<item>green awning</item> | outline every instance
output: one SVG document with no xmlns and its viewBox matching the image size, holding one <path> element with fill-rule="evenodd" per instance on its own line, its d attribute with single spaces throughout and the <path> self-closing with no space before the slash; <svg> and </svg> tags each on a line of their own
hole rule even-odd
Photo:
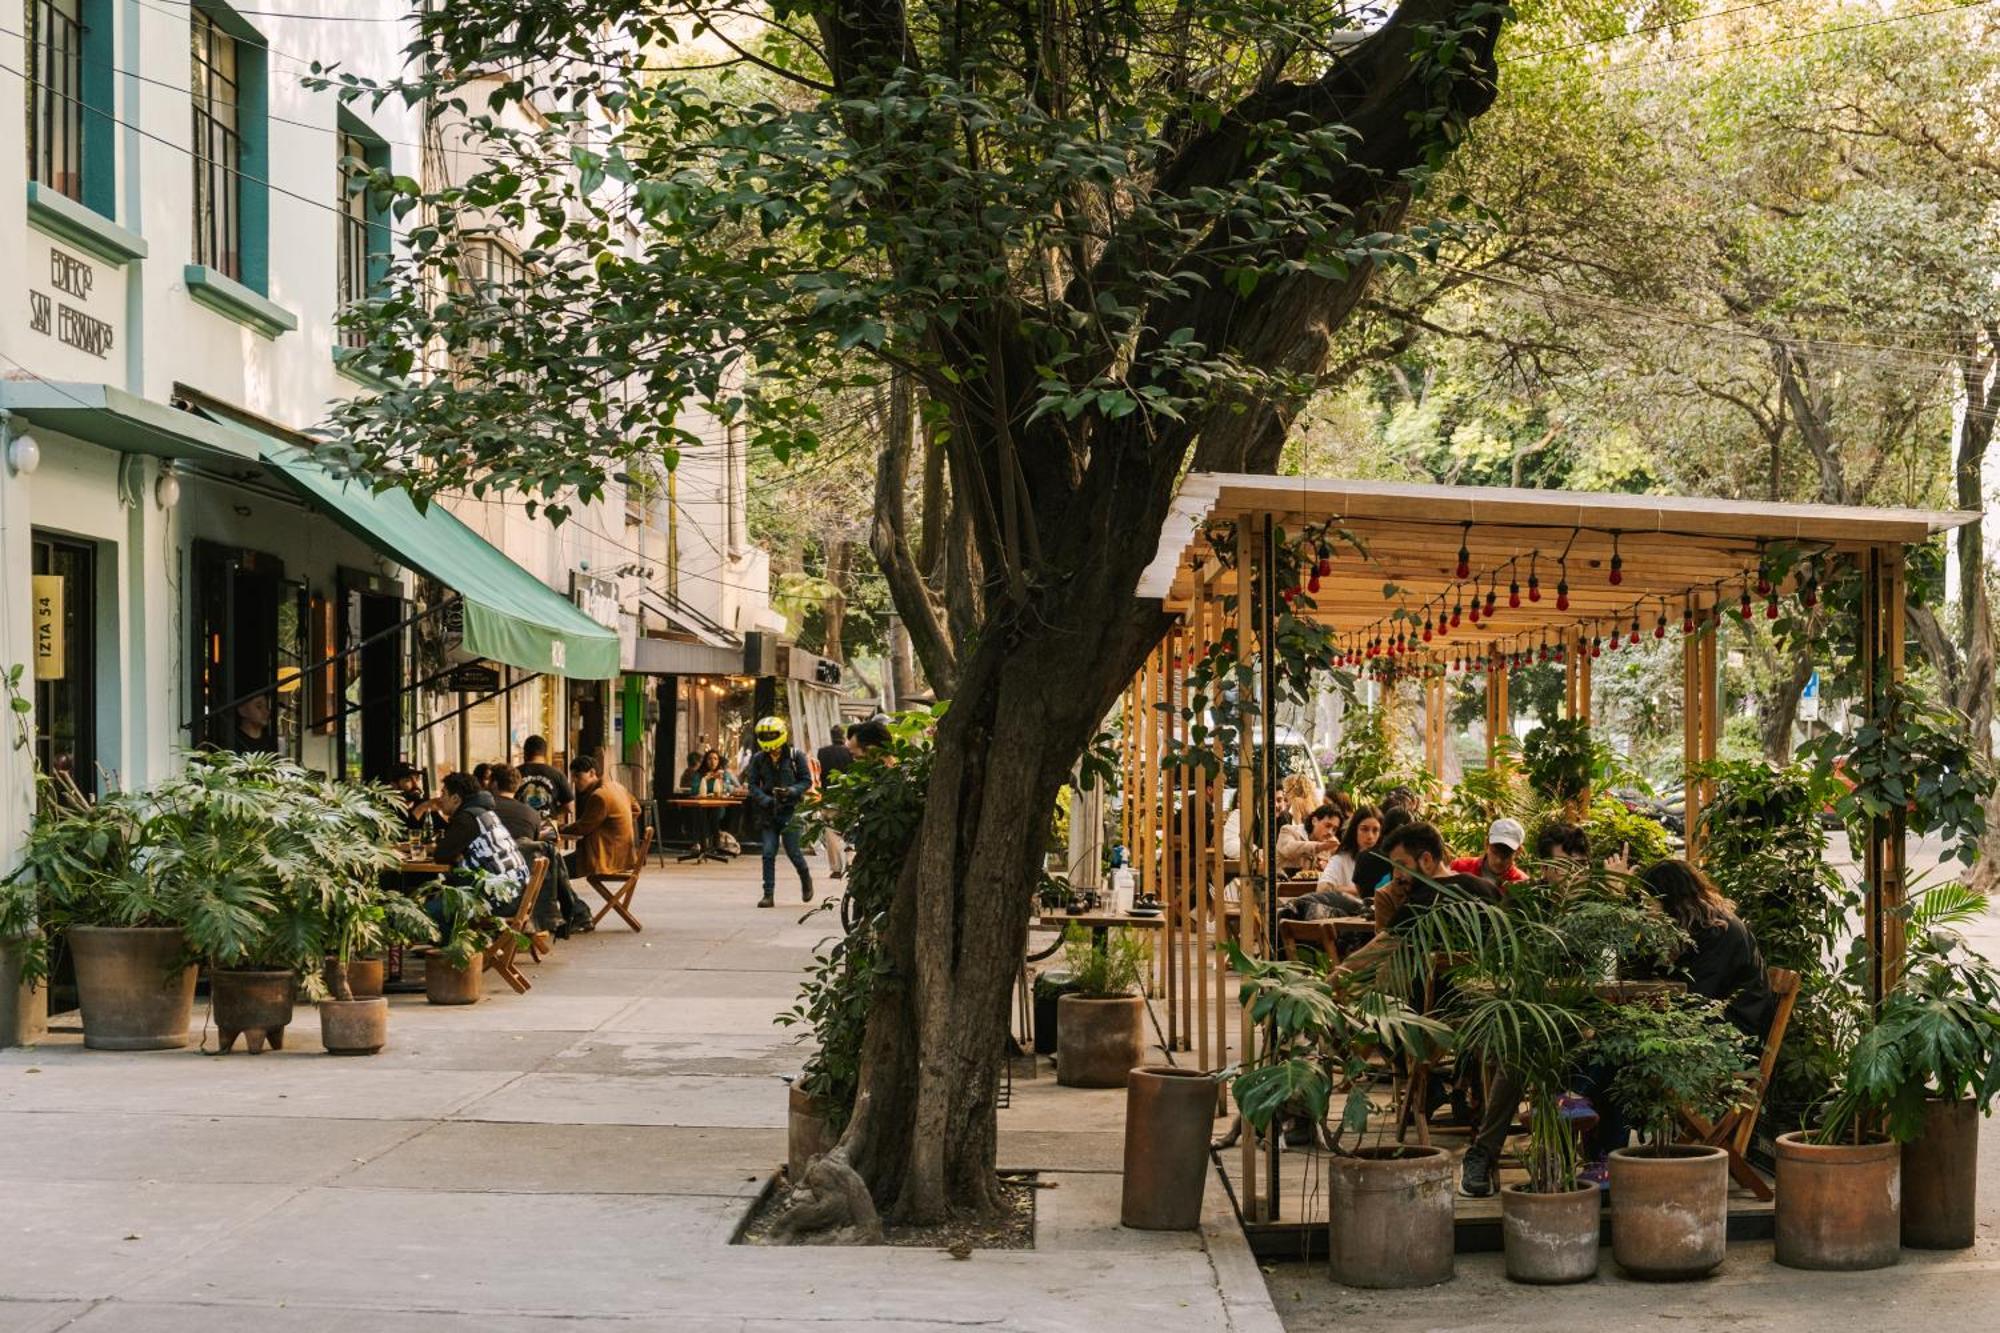
<svg viewBox="0 0 2000 1333">
<path fill-rule="evenodd" d="M 376 549 L 452 588 L 462 598 L 462 643 L 466 653 L 518 668 L 577 679 L 607 679 L 620 672 L 620 641 L 617 632 L 603 626 L 498 550 L 437 502 L 421 510 L 400 488 L 377 492 L 360 483 L 335 478 L 298 445 L 230 421 L 227 428 L 255 436 L 263 461 L 308 499 Z"/>
</svg>

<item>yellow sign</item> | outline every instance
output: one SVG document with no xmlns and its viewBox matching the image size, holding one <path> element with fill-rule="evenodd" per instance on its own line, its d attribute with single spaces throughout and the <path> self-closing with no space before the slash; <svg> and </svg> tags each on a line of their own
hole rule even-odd
<svg viewBox="0 0 2000 1333">
<path fill-rule="evenodd" d="M 34 575 L 32 579 L 34 678 L 38 680 L 58 680 L 64 678 L 66 658 L 64 638 L 64 577 L 59 575 Z"/>
</svg>

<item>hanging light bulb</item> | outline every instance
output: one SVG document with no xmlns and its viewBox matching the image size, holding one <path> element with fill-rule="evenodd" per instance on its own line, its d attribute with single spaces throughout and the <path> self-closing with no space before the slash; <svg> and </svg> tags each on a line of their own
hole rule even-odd
<svg viewBox="0 0 2000 1333">
<path fill-rule="evenodd" d="M 1612 551 L 1609 566 L 1608 582 L 1615 586 L 1623 583 L 1623 561 L 1619 548 L 1620 534 L 1614 531 L 1613 536 Z"/>
<path fill-rule="evenodd" d="M 1318 560 L 1316 568 L 1317 575 L 1324 578 L 1330 574 L 1332 566 L 1330 549 L 1326 543 L 1322 542 L 1317 547 Z"/>
<path fill-rule="evenodd" d="M 1461 625 L 1462 613 L 1462 599 L 1455 600 L 1449 623 L 1453 629 L 1457 628 Z"/>
<path fill-rule="evenodd" d="M 1496 597 L 1497 575 L 1494 582 L 1490 583 L 1484 606 L 1485 616 L 1490 620 L 1494 614 L 1496 603 Z"/>
<path fill-rule="evenodd" d="M 1739 607 L 1739 618 L 1747 622 L 1751 615 L 1751 599 L 1749 589 L 1746 583 L 1740 594 Z"/>
<path fill-rule="evenodd" d="M 1695 629 L 1695 624 L 1693 608 L 1691 604 L 1684 607 L 1684 612 L 1682 624 L 1682 634 L 1691 635 Z"/>
<path fill-rule="evenodd" d="M 1755 587 L 1756 593 L 1760 596 L 1768 595 L 1772 591 L 1773 587 L 1761 555 L 1760 556 L 1757 581 Z"/>
<path fill-rule="evenodd" d="M 1541 594 L 1538 574 L 1531 563 L 1531 570 L 1528 581 L 1527 592 L 1528 600 L 1532 603 L 1538 603 L 1541 599 Z"/>
<path fill-rule="evenodd" d="M 1560 611 L 1567 611 L 1569 607 L 1569 588 L 1565 576 L 1560 578 L 1557 587 L 1556 609 Z"/>
<path fill-rule="evenodd" d="M 1779 619 L 1778 599 L 1774 588 L 1767 596 L 1765 615 L 1767 621 Z"/>
<path fill-rule="evenodd" d="M 1432 623 L 1430 619 L 1427 615 L 1423 623 L 1422 632 L 1422 640 L 1427 643 L 1431 641 L 1433 637 Z"/>
<path fill-rule="evenodd" d="M 1508 604 L 1511 608 L 1518 608 L 1521 604 L 1521 590 L 1518 580 L 1510 577 L 1510 588 Z"/>
<path fill-rule="evenodd" d="M 1603 650 L 1603 644 L 1600 636 L 1593 635 L 1590 647 L 1590 656 L 1594 659 L 1601 657 Z"/>
<path fill-rule="evenodd" d="M 1457 554 L 1456 577 L 1463 580 L 1470 575 L 1469 551 L 1468 542 L 1471 523 L 1467 522 L 1463 525 L 1462 540 Z"/>
<path fill-rule="evenodd" d="M 1815 580 L 1807 580 L 1801 589 L 1800 598 L 1801 604 L 1805 609 L 1810 610 L 1816 607 L 1818 602 L 1817 584 Z"/>
<path fill-rule="evenodd" d="M 1621 643 L 1621 638 L 1619 630 L 1614 626 L 1609 642 L 1608 647 L 1613 651 L 1619 650 Z"/>
</svg>

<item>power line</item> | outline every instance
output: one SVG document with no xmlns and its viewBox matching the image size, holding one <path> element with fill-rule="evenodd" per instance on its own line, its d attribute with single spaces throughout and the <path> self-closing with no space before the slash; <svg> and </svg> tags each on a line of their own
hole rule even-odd
<svg viewBox="0 0 2000 1333">
<path fill-rule="evenodd" d="M 1613 44 L 1656 33 L 1673 30 L 1771 6 L 1784 0 L 1753 0 L 1753 2 L 1727 9 L 1633 29 L 1607 37 L 1581 40 L 1560 45 L 1531 49 L 1503 59 L 1498 63 L 1505 65 L 1578 50 Z"/>
<path fill-rule="evenodd" d="M 1966 3 L 1946 5 L 1935 8 L 1822 27 L 1802 32 L 1727 44 L 1692 53 L 1613 63 L 1617 70 L 1629 70 L 1700 61 L 1738 52 L 1765 48 L 1942 15 L 1966 12 L 1993 4 L 1997 0 L 1966 0 Z"/>
</svg>

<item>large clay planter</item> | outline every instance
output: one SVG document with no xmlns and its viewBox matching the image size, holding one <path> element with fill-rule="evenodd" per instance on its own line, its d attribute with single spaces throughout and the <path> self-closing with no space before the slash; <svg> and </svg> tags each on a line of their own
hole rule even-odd
<svg viewBox="0 0 2000 1333">
<path fill-rule="evenodd" d="M 435 1005 L 464 1005 L 479 1002 L 483 989 L 483 955 L 473 955 L 469 967 L 457 968 L 449 964 L 440 953 L 433 952 L 426 959 L 425 980 L 427 1001 Z"/>
<path fill-rule="evenodd" d="M 47 1033 L 48 990 L 46 982 L 31 983 L 24 978 L 24 940 L 0 941 L 0 1048 L 33 1044 Z"/>
<path fill-rule="evenodd" d="M 1663 1156 L 1650 1149 L 1622 1148 L 1610 1153 L 1610 1208 L 1614 1259 L 1628 1275 L 1645 1280 L 1687 1280 L 1706 1276 L 1724 1261 L 1727 1241 L 1728 1155 L 1721 1147 L 1685 1145 L 1668 1148 Z"/>
<path fill-rule="evenodd" d="M 1977 1102 L 1969 1099 L 1953 1101 L 1933 1100 L 1927 1103 L 1925 1125 L 1920 1137 L 1903 1145 L 1901 1242 L 1904 1247 L 1920 1249 L 1964 1249 L 1974 1245 L 1976 1226 L 1976 1191 L 1979 1121 Z"/>
<path fill-rule="evenodd" d="M 806 1093 L 793 1083 L 788 1089 L 788 1150 L 787 1159 L 789 1179 L 796 1184 L 804 1180 L 806 1168 L 812 1159 L 829 1151 L 837 1144 L 839 1136 L 832 1131 L 829 1113 L 831 1108 L 826 1101 Z"/>
<path fill-rule="evenodd" d="M 1139 995 L 1105 998 L 1063 995 L 1058 1002 L 1058 1034 L 1057 1069 L 1058 1083 L 1064 1086 L 1097 1088 L 1126 1087 L 1131 1069 L 1144 1063 L 1147 1051 L 1145 999 Z"/>
<path fill-rule="evenodd" d="M 1602 1193 L 1593 1183 L 1577 1190 L 1549 1193 L 1532 1192 L 1522 1185 L 1508 1185 L 1500 1191 L 1506 1276 L 1517 1282 L 1552 1285 L 1585 1281 L 1596 1275 L 1599 1263 Z"/>
<path fill-rule="evenodd" d="M 378 997 L 347 1000 L 326 1000 L 319 1003 L 322 1043 L 327 1052 L 334 1055 L 373 1055 L 386 1044 L 388 1025 L 388 1004 L 386 998 Z"/>
<path fill-rule="evenodd" d="M 66 934 L 75 965 L 85 1047 L 108 1050 L 151 1050 L 183 1048 L 188 1042 L 197 969 L 185 959 L 185 939 L 176 927 L 73 927 Z"/>
<path fill-rule="evenodd" d="M 250 1054 L 260 1054 L 267 1043 L 273 1049 L 283 1049 L 284 1030 L 291 1020 L 296 979 L 293 971 L 260 971 L 215 969 L 210 976 L 212 1015 L 219 1035 L 220 1053 L 229 1054 L 240 1034 Z"/>
<path fill-rule="evenodd" d="M 1437 1147 L 1404 1146 L 1364 1149 L 1354 1155 L 1327 1158 L 1332 1277 L 1352 1287 L 1386 1289 L 1431 1286 L 1450 1280 L 1454 1272 L 1454 1225 L 1457 1159 Z"/>
<path fill-rule="evenodd" d="M 1216 1079 L 1202 1072 L 1162 1066 L 1132 1068 L 1127 1083 L 1121 1222 L 1125 1227 L 1147 1230 L 1191 1230 L 1199 1227 L 1210 1162 L 1208 1147 L 1217 1109 Z"/>
<path fill-rule="evenodd" d="M 1815 1270 L 1854 1271 L 1886 1267 L 1899 1262 L 1901 1228 L 1900 1145 L 1888 1140 L 1860 1144 L 1814 1145 L 1805 1133 L 1779 1135 L 1776 1145 L 1775 1259 L 1785 1266 Z"/>
<path fill-rule="evenodd" d="M 346 978 L 351 998 L 358 1000 L 383 996 L 387 962 L 381 958 L 355 958 L 348 961 L 345 968 Z M 324 975 L 329 992 L 336 990 L 335 981 L 341 969 L 338 959 L 328 958 L 324 965 Z"/>
</svg>

